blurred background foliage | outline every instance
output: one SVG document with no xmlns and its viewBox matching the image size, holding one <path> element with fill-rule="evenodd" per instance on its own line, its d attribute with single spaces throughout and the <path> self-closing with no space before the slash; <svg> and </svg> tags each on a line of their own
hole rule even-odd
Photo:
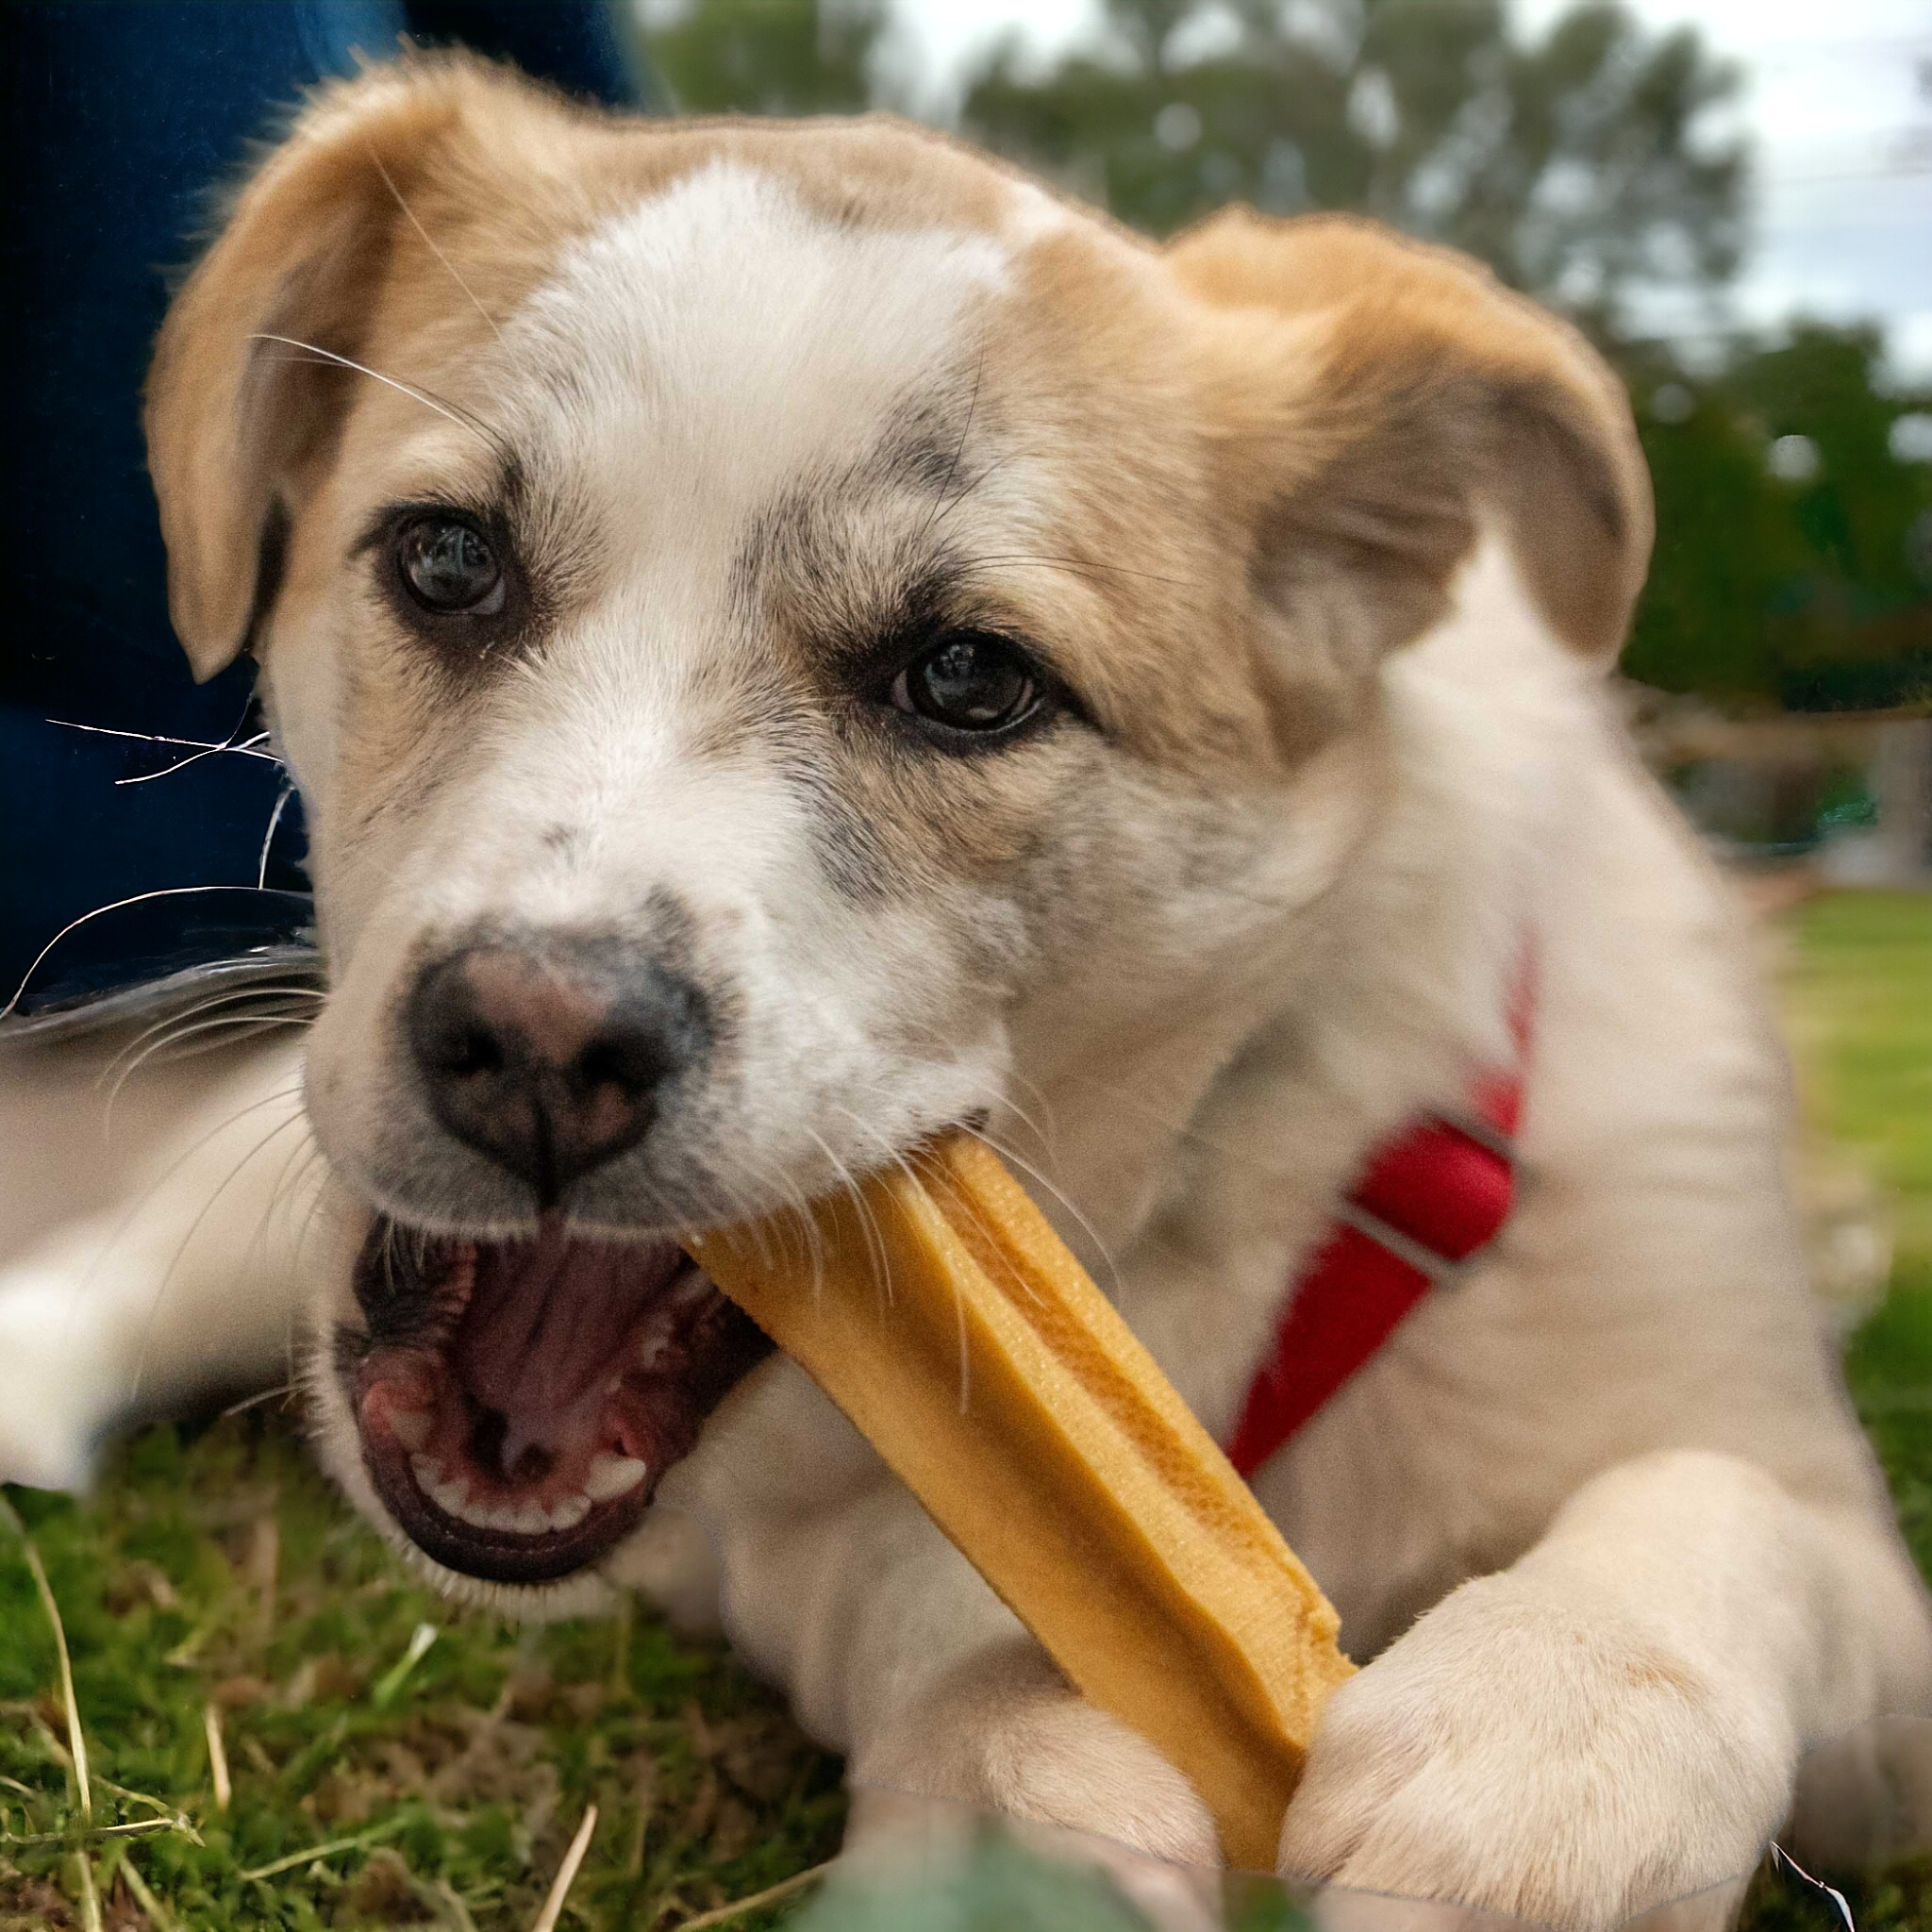
<svg viewBox="0 0 1932 1932">
<path fill-rule="evenodd" d="M 1314 208 L 1358 210 L 1474 253 L 1505 279 L 1572 315 L 1605 349 L 1627 379 L 1657 490 L 1660 541 L 1624 669 L 1644 683 L 1738 708 L 1874 710 L 1932 702 L 1932 393 L 1890 383 L 1876 329 L 1802 323 L 1770 340 L 1725 331 L 1721 301 L 1748 244 L 1750 155 L 1724 122 L 1740 77 L 1691 27 L 1652 31 L 1616 0 L 1582 0 L 1537 37 L 1517 31 L 1502 0 L 1107 0 L 1102 34 L 1041 65 L 1011 41 L 985 54 L 958 94 L 958 129 L 1160 238 L 1232 199 L 1285 215 Z M 647 63 L 675 105 L 690 112 L 817 113 L 896 106 L 884 0 L 671 0 L 645 8 L 640 30 Z"/>
</svg>

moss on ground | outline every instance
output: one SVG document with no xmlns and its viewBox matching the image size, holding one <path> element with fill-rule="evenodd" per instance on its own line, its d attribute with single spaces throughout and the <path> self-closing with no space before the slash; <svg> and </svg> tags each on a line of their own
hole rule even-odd
<svg viewBox="0 0 1932 1932">
<path fill-rule="evenodd" d="M 656 1932 L 805 1872 L 835 1848 L 843 1812 L 836 1763 L 813 1749 L 722 1647 L 675 1638 L 650 1615 L 519 1632 L 419 1589 L 316 1474 L 285 1418 L 259 1408 L 198 1433 L 158 1427 L 121 1450 L 90 1501 L 8 1491 L 45 1562 L 72 1647 L 75 1693 L 94 1772 L 95 1836 L 80 1829 L 54 1642 L 26 1564 L 0 1535 L 0 1932 L 84 1924 L 83 1848 L 102 1924 L 120 1932 L 415 1924 L 484 1932 L 530 1927 L 589 1804 L 599 1821 L 561 1924 Z M 1898 1266 L 1892 1297 L 1850 1344 L 1847 1370 L 1920 1560 L 1932 1573 L 1932 896 L 1840 894 L 1796 914 L 1788 988 L 1812 1106 L 1828 1133 L 1870 1162 L 1900 1204 Z M 1071 1932 L 1135 1924 L 1119 1905 L 991 1845 L 949 1891 L 865 1912 L 829 1898 L 807 1907 L 800 1932 Z M 1932 1929 L 1932 1864 L 1852 1889 L 1862 1932 Z M 1826 1925 L 1818 1900 L 1765 1878 L 1746 1920 L 1753 1932 Z M 1299 1915 L 1256 1895 L 1238 1916 L 1254 1932 L 1291 1926 Z M 209 1722 L 228 1764 L 230 1804 L 215 1805 Z M 733 1923 L 774 1924 L 790 1903 Z"/>
</svg>

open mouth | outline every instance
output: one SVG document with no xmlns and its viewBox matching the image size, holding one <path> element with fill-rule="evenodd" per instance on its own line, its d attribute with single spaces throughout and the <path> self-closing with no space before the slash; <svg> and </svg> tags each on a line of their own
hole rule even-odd
<svg viewBox="0 0 1932 1932">
<path fill-rule="evenodd" d="M 342 1363 L 371 1481 L 405 1533 L 432 1559 L 467 1576 L 526 1585 L 558 1580 L 600 1560 L 639 1523 L 664 1471 L 690 1452 L 708 1415 L 772 1344 L 672 1241 L 594 1241 L 549 1222 L 533 1237 L 497 1241 L 422 1235 L 378 1216 L 359 1256 L 354 1287 L 369 1327 Z"/>
</svg>

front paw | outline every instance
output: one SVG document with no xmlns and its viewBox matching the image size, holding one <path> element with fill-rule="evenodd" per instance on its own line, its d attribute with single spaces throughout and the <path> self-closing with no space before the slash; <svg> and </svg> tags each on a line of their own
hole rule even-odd
<svg viewBox="0 0 1932 1932">
<path fill-rule="evenodd" d="M 106 1349 L 84 1296 L 85 1273 L 28 1264 L 0 1273 L 0 1480 L 52 1490 L 83 1490 L 92 1474 L 97 1441 L 115 1415 L 115 1399 L 126 1379 L 120 1364 Z"/>
<path fill-rule="evenodd" d="M 1283 1830 L 1281 1871 L 1364 1892 L 1447 1901 L 1586 1932 L 1735 1879 L 1753 1866 L 1789 1805 L 1796 1749 L 1775 1708 L 1735 1682 L 1722 1683 L 1649 1639 L 1504 1574 L 1463 1586 L 1332 1697 Z M 1723 1924 L 1729 1892 L 1708 1895 L 1709 1922 Z"/>
<path fill-rule="evenodd" d="M 1075 1695 L 1038 1648 L 1025 1641 L 981 1653 L 947 1675 L 938 1688 L 855 1757 L 852 1783 L 901 1791 L 1115 1840 L 1162 1860 L 1218 1867 L 1218 1842 L 1211 1816 L 1189 1781 L 1142 1738 Z"/>
<path fill-rule="evenodd" d="M 942 1865 L 969 1842 L 978 1819 L 988 1811 L 1003 1814 L 1033 1852 L 1104 1871 L 1158 1926 L 1195 1928 L 1218 1922 L 1210 1903 L 1218 1889 L 1220 1856 L 1213 1820 L 1192 1786 L 1151 1744 L 1073 1692 L 1036 1647 L 1026 1641 L 980 1654 L 856 1755 L 850 1772 L 855 1805 L 846 1844 L 861 1866 L 891 1869 L 911 1856 Z"/>
</svg>

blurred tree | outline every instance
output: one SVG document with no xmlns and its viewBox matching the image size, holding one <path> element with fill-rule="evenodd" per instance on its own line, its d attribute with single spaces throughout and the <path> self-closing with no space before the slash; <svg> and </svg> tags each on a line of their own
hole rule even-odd
<svg viewBox="0 0 1932 1932">
<path fill-rule="evenodd" d="M 1665 688 L 1815 708 L 1874 708 L 1932 699 L 1932 463 L 1911 459 L 1909 429 L 1927 429 L 1927 401 L 1886 387 L 1876 329 L 1800 325 L 1782 344 L 1744 350 L 1719 377 L 1695 385 L 1661 352 L 1626 351 L 1624 358 L 1657 494 L 1659 541 L 1625 664 L 1629 675 Z"/>
<path fill-rule="evenodd" d="M 1765 441 L 1714 385 L 1690 383 L 1666 351 L 1628 351 L 1623 359 L 1657 496 L 1657 532 L 1652 567 L 1622 666 L 1628 675 L 1661 688 L 1732 699 L 1769 698 L 1775 675 L 1765 653 L 1765 620 L 1775 586 L 1798 565 L 1795 532 L 1767 472 Z"/>
<path fill-rule="evenodd" d="M 678 111 L 695 113 L 735 112 L 794 115 L 861 112 L 874 102 L 874 56 L 885 25 L 884 0 L 649 0 L 641 10 L 641 35 L 646 68 L 659 79 Z"/>
<path fill-rule="evenodd" d="M 1618 0 L 1586 0 L 1532 44 L 1513 38 L 1503 0 L 1107 0 L 1107 38 L 1032 74 L 1012 42 L 997 50 L 970 82 L 961 116 L 969 133 L 1066 179 L 1134 225 L 1162 235 L 1233 198 L 1283 213 L 1312 207 L 1356 208 L 1479 255 L 1511 283 L 1614 323 L 1637 288 L 1707 288 L 1728 278 L 1738 259 L 1743 161 L 1737 141 L 1712 139 L 1702 118 L 1735 91 L 1736 71 L 1709 56 L 1692 28 L 1650 34 Z"/>
</svg>

